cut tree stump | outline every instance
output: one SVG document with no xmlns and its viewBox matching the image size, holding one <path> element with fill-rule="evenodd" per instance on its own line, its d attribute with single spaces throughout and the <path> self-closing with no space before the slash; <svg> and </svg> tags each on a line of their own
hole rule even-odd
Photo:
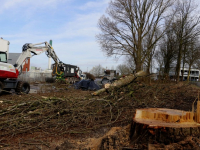
<svg viewBox="0 0 200 150">
<path fill-rule="evenodd" d="M 156 141 L 158 143 L 165 143 L 167 144 L 174 143 L 174 141 L 182 140 L 183 137 L 191 136 L 197 134 L 195 135 L 199 135 L 199 131 L 200 125 L 199 123 L 200 119 L 200 101 L 197 101 L 197 112 L 192 111 L 186 111 L 173 109 L 161 108 L 152 108 L 136 109 L 136 112 L 131 126 L 130 135 L 131 143 L 134 144 L 140 142 L 142 138 L 146 138 L 146 139 L 150 145 Z"/>
<path fill-rule="evenodd" d="M 146 109 L 137 109 L 136 112 L 135 116 L 133 119 L 134 121 L 138 123 L 145 124 L 152 127 L 166 127 L 179 128 L 183 128 L 198 127 L 199 125 L 196 121 L 196 114 L 192 112 L 179 110 L 162 108 L 148 108 Z"/>
</svg>

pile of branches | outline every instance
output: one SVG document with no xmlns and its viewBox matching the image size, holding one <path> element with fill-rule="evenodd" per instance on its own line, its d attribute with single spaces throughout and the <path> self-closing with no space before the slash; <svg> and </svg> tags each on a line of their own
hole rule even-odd
<svg viewBox="0 0 200 150">
<path fill-rule="evenodd" d="M 126 107 L 131 108 L 128 101 L 122 101 L 122 99 L 117 101 L 100 98 L 96 98 L 88 97 L 89 98 L 82 99 L 76 98 L 72 99 L 64 98 L 43 98 L 29 101 L 14 105 L 0 111 L 0 136 L 14 135 L 36 131 L 41 130 L 47 133 L 52 134 L 57 134 L 61 135 L 67 133 L 85 133 L 91 130 L 96 129 L 100 127 L 110 125 L 114 123 L 126 121 L 131 118 L 123 118 L 120 116 L 127 114 Z M 4 100 L 3 103 L 7 103 Z"/>
</svg>

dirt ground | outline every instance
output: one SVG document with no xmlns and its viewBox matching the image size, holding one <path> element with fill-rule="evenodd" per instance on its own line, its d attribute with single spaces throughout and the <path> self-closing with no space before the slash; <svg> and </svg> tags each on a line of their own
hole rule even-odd
<svg viewBox="0 0 200 150">
<path fill-rule="evenodd" d="M 154 139 L 155 137 L 146 134 L 134 141 L 130 139 L 132 119 L 137 108 L 167 108 L 190 111 L 192 110 L 192 104 L 197 97 L 200 88 L 192 84 L 181 82 L 179 84 L 158 82 L 149 84 L 142 81 L 137 81 L 117 89 L 113 88 L 103 93 L 99 96 L 92 96 L 93 91 L 87 91 L 77 90 L 68 85 L 59 85 L 49 84 L 45 86 L 36 94 L 19 95 L 13 94 L 1 94 L 0 99 L 0 149 L 11 150 L 11 149 L 32 150 L 38 149 L 43 150 L 60 150 L 73 149 L 90 150 L 94 149 L 105 150 L 119 149 L 123 150 L 138 149 L 148 149 L 148 147 L 155 147 L 157 143 L 159 148 L 166 149 L 200 149 L 200 140 L 196 130 L 191 134 L 186 134 L 181 136 L 166 143 L 161 140 Z"/>
</svg>

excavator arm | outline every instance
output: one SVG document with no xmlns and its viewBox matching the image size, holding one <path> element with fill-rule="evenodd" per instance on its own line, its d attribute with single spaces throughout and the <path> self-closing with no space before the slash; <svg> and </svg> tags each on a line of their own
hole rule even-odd
<svg viewBox="0 0 200 150">
<path fill-rule="evenodd" d="M 25 63 L 27 58 L 30 58 L 34 56 L 35 55 L 39 55 L 43 53 L 44 52 L 45 52 L 47 56 L 53 59 L 56 64 L 58 64 L 62 63 L 57 56 L 52 46 L 47 42 L 44 42 L 40 43 L 32 44 L 28 43 L 23 45 L 22 49 L 22 53 L 19 57 L 14 66 L 17 68 L 20 73 L 22 70 L 22 68 Z M 40 46 L 43 44 L 44 44 L 44 46 Z"/>
</svg>

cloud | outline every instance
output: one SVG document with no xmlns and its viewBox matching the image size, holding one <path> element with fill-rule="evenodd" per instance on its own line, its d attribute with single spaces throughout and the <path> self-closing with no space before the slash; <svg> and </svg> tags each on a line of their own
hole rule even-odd
<svg viewBox="0 0 200 150">
<path fill-rule="evenodd" d="M 81 15 L 80 14 L 76 16 L 76 20 L 75 18 L 72 22 L 69 22 L 61 27 L 61 28 L 59 32 L 61 33 L 57 35 L 56 34 L 55 38 L 68 38 L 70 39 L 78 37 L 94 37 L 95 34 L 99 32 L 99 31 L 97 27 L 97 23 L 99 18 L 100 18 L 101 14 L 99 13 L 91 13 L 93 14 Z"/>
<path fill-rule="evenodd" d="M 84 4 L 84 5 L 79 7 L 80 10 L 84 10 L 93 9 L 105 7 L 105 5 L 107 5 L 109 1 L 110 3 L 110 0 L 102 0 L 100 1 L 90 1 Z"/>
<path fill-rule="evenodd" d="M 8 39 L 13 38 L 12 43 L 16 44 L 21 42 L 18 41 L 25 41 L 29 40 L 29 42 L 35 42 L 47 40 L 51 39 L 56 40 L 65 40 L 63 41 L 72 40 L 76 40 L 74 41 L 82 40 L 86 40 L 86 38 L 90 38 L 94 40 L 95 40 L 95 36 L 99 31 L 97 27 L 97 22 L 101 15 L 101 13 L 91 13 L 93 14 L 89 14 L 83 15 L 77 14 L 75 19 L 74 20 L 63 25 L 57 25 L 57 28 L 51 28 L 48 30 L 53 30 L 49 32 L 47 31 L 46 33 L 37 28 L 40 23 L 37 21 L 31 21 L 22 26 L 17 33 L 7 34 L 2 35 L 3 37 Z M 84 39 L 79 39 L 82 38 Z"/>
<path fill-rule="evenodd" d="M 71 15 L 72 17 L 69 21 L 68 18 L 66 18 L 60 17 L 61 13 L 64 16 L 68 13 L 67 10 L 60 12 L 55 16 L 52 16 L 53 18 L 49 19 L 48 17 L 44 18 L 40 18 L 36 16 L 37 14 L 33 17 L 32 17 L 28 20 L 23 20 L 24 24 L 23 22 L 16 31 L 15 27 L 12 32 L 10 29 L 10 34 L 7 32 L 1 36 L 15 39 L 12 43 L 19 42 L 19 39 L 28 39 L 34 42 L 35 41 L 36 42 L 41 40 L 52 39 L 59 40 L 57 39 L 64 40 L 71 40 L 84 37 L 84 41 L 86 38 L 90 38 L 94 39 L 96 34 L 99 32 L 97 25 L 98 20 L 102 14 L 102 13 L 98 11 L 92 12 L 88 12 L 84 14 L 78 13 L 78 12 Z M 20 5 L 19 9 L 22 9 L 20 4 L 27 7 L 26 10 L 28 7 L 26 6 L 35 7 L 37 10 L 42 2 L 37 0 L 34 4 L 32 0 L 17 0 L 15 1 L 7 1 L 2 4 L 7 6 L 7 8 L 16 7 L 16 5 Z M 51 7 L 50 3 L 51 4 L 55 4 L 53 3 L 59 4 L 59 1 L 62 2 L 63 0 L 47 0 L 47 1 Z M 90 6 L 88 5 L 95 2 L 89 2 L 85 4 L 88 8 Z M 101 1 L 97 1 L 94 3 L 98 4 L 102 2 Z M 100 5 L 99 8 L 104 8 L 105 6 Z M 108 0 L 105 0 L 101 3 L 104 3 Z M 48 12 L 45 12 L 46 16 L 47 16 Z M 55 20 L 56 16 L 56 21 L 52 21 L 50 20 Z M 57 8 L 59 12 L 59 10 L 61 8 Z M 17 19 L 17 21 L 15 23 L 19 21 Z M 45 6 L 48 7 L 48 5 Z"/>
<path fill-rule="evenodd" d="M 38 0 L 1 0 L 0 11 L 0 13 L 4 13 L 6 11 L 12 10 L 13 13 L 20 12 L 21 12 L 21 15 L 30 14 L 30 13 L 32 14 L 37 11 L 41 10 L 45 10 L 56 9 L 58 5 L 72 1 L 70 0 Z"/>
<path fill-rule="evenodd" d="M 28 2 L 25 0 L 19 0 L 9 1 L 5 0 L 7 1 L 3 1 L 1 7 L 2 5 L 2 8 L 6 9 L 10 9 L 18 5 L 24 4 Z M 2 10 L 2 9 L 1 8 L 1 10 Z"/>
<path fill-rule="evenodd" d="M 41 8 L 53 7 L 58 4 L 64 1 L 62 0 L 47 0 L 43 1 L 39 0 L 16 0 L 10 1 L 6 0 L 2 0 L 1 5 L 2 8 L 7 9 L 16 8 L 23 7 L 27 7 L 27 9 L 29 8 L 36 7 L 36 9 Z"/>
</svg>

